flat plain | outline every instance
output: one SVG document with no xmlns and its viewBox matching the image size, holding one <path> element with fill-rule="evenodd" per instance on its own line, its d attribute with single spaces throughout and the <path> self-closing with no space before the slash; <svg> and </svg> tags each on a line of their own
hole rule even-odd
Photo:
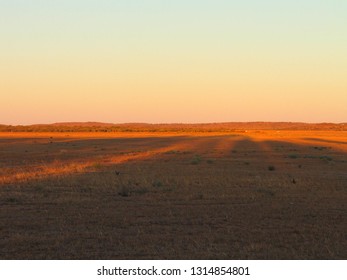
<svg viewBox="0 0 347 280">
<path fill-rule="evenodd" d="M 0 139 L 0 259 L 347 259 L 347 131 L 265 130 L 248 130 L 250 131 L 187 133 L 142 132 L 132 133 L 22 132 L 1 132 Z"/>
</svg>

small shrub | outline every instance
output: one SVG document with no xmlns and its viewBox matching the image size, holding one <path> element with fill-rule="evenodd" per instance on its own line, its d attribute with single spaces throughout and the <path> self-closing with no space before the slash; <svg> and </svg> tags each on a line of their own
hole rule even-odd
<svg viewBox="0 0 347 280">
<path fill-rule="evenodd" d="M 7 202 L 11 203 L 15 203 L 19 201 L 15 198 L 13 197 L 11 197 L 7 199 Z"/>
<path fill-rule="evenodd" d="M 332 161 L 332 158 L 328 156 L 321 156 L 320 159 L 327 161 Z"/>
<path fill-rule="evenodd" d="M 208 164 L 212 164 L 214 161 L 211 159 L 209 159 L 206 161 Z"/>
<path fill-rule="evenodd" d="M 154 187 L 158 188 L 163 186 L 163 183 L 161 181 L 157 180 L 153 182 L 152 185 Z"/>
<path fill-rule="evenodd" d="M 134 195 L 141 195 L 145 194 L 149 192 L 148 188 L 144 187 L 140 187 L 126 186 L 126 185 L 121 187 L 119 193 L 118 191 L 118 195 L 122 196 L 123 197 L 128 197 Z"/>
<path fill-rule="evenodd" d="M 313 159 L 318 158 L 316 156 L 310 155 L 305 155 L 304 158 Z"/>
<path fill-rule="evenodd" d="M 269 171 L 274 171 L 275 169 L 276 168 L 272 165 L 268 166 L 268 168 Z"/>
<path fill-rule="evenodd" d="M 291 154 L 290 153 L 289 158 L 293 159 L 297 159 L 299 157 L 295 154 Z"/>
<path fill-rule="evenodd" d="M 275 194 L 275 192 L 269 189 L 264 188 L 260 187 L 258 187 L 257 189 L 256 187 L 256 192 L 271 196 L 274 196 Z"/>
<path fill-rule="evenodd" d="M 181 152 L 177 150 L 170 150 L 164 153 L 167 154 L 178 154 Z"/>
<path fill-rule="evenodd" d="M 89 186 L 82 186 L 84 187 L 80 187 L 79 189 L 81 193 L 91 193 L 92 192 L 92 188 Z"/>
<path fill-rule="evenodd" d="M 195 155 L 191 161 L 191 164 L 196 165 L 200 163 L 201 161 L 201 157 L 199 155 Z"/>
<path fill-rule="evenodd" d="M 123 186 L 118 193 L 118 195 L 123 196 L 121 197 L 126 197 L 130 196 L 131 192 L 129 187 L 125 186 Z"/>
</svg>

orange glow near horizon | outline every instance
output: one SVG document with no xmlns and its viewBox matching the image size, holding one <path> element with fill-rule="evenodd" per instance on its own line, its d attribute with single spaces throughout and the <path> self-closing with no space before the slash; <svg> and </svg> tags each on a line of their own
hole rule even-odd
<svg viewBox="0 0 347 280">
<path fill-rule="evenodd" d="M 27 124 L 88 121 L 120 123 L 138 122 L 157 123 L 189 123 L 254 121 L 347 122 L 347 85 L 346 80 L 347 58 L 345 54 L 347 43 L 344 33 L 347 22 L 344 12 L 347 3 L 320 3 L 308 1 L 304 3 L 281 2 L 270 0 L 262 4 L 254 0 L 247 4 L 235 1 L 200 1 L 199 6 L 193 1 L 175 1 L 169 4 L 164 1 L 107 1 L 96 6 L 91 1 L 63 0 L 57 4 L 34 1 L 14 4 L 10 2 L 0 4 L 0 16 L 4 23 L 0 27 L 1 40 L 0 49 L 0 124 Z"/>
<path fill-rule="evenodd" d="M 115 167 L 130 161 L 139 161 L 161 158 L 166 154 L 172 153 L 174 157 L 183 156 L 190 158 L 197 154 L 201 155 L 205 158 L 224 158 L 233 157 L 234 153 L 238 153 L 244 149 L 244 145 L 249 149 L 263 152 L 263 160 L 274 163 L 278 167 L 285 167 L 283 151 L 274 150 L 275 143 L 283 145 L 291 144 L 300 147 L 320 147 L 341 153 L 347 153 L 346 138 L 343 132 L 287 131 L 264 131 L 260 134 L 256 131 L 242 134 L 210 133 L 191 133 L 179 135 L 159 134 L 138 133 L 128 134 L 117 133 L 113 135 L 98 133 L 77 133 L 68 137 L 52 133 L 40 134 L 34 133 L 2 134 L 11 141 L 1 144 L 12 149 L 11 145 L 32 143 L 33 137 L 36 148 L 47 142 L 50 136 L 54 136 L 55 141 L 62 143 L 72 142 L 78 140 L 88 140 L 91 144 L 87 146 L 75 146 L 80 153 L 89 156 L 83 159 L 77 157 L 71 160 L 63 160 L 58 158 L 68 151 L 55 148 L 48 157 L 39 164 L 34 161 L 21 168 L 17 166 L 2 168 L 0 174 L 0 184 L 4 185 L 19 182 L 45 179 L 51 176 L 60 176 L 91 172 L 99 166 L 103 168 Z M 116 148 L 115 142 L 108 142 L 110 152 L 102 155 L 93 150 L 93 140 L 115 140 L 121 138 L 129 140 L 143 138 L 143 151 L 134 151 L 136 146 L 121 146 L 121 154 Z M 165 137 L 162 147 L 156 147 L 152 139 Z M 168 143 L 164 142 L 169 138 L 174 142 Z M 49 161 L 52 155 L 55 160 Z M 21 138 L 17 143 L 14 139 Z"/>
</svg>

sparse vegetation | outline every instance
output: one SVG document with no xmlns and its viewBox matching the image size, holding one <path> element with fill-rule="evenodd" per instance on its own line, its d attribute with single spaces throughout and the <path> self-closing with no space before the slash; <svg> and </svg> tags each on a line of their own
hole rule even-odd
<svg viewBox="0 0 347 280">
<path fill-rule="evenodd" d="M 131 192 L 131 188 L 130 190 L 129 186 L 125 186 L 123 185 L 120 189 L 118 193 L 119 195 L 123 197 L 127 197 L 130 196 Z"/>
<path fill-rule="evenodd" d="M 269 165 L 268 168 L 269 171 L 273 171 L 276 170 L 275 166 L 271 165 Z"/>
<path fill-rule="evenodd" d="M 320 147 L 315 146 L 314 149 L 322 151 L 323 150 L 329 149 L 327 148 L 329 147 L 322 146 L 318 146 Z"/>
<path fill-rule="evenodd" d="M 326 161 L 331 161 L 333 160 L 332 157 L 324 155 L 320 156 L 312 155 L 305 155 L 304 158 L 309 159 L 320 159 Z"/>
<path fill-rule="evenodd" d="M 320 131 L 318 137 L 314 131 L 292 131 L 287 135 L 282 131 L 280 137 L 272 131 L 260 130 L 256 132 L 233 132 L 229 134 L 193 134 L 168 136 L 140 134 L 107 136 L 103 133 L 78 136 L 72 133 L 57 135 L 18 134 L 2 136 L 0 154 L 0 258 L 5 259 L 227 259 L 347 259 L 344 214 L 347 210 L 345 178 L 347 167 L 345 133 Z M 329 145 L 329 149 L 313 149 L 321 145 Z M 277 172 L 268 172 L 271 165 Z M 239 151 L 232 154 L 231 149 Z"/>
<path fill-rule="evenodd" d="M 8 203 L 14 203 L 18 202 L 18 199 L 14 197 L 11 197 L 6 200 Z"/>
<path fill-rule="evenodd" d="M 275 130 L 288 131 L 298 130 L 305 131 L 310 130 L 343 131 L 347 131 L 345 124 L 319 124 L 291 123 L 279 122 L 275 123 L 267 122 L 249 122 L 237 123 L 239 122 L 219 123 L 193 124 L 148 124 L 144 123 L 120 124 L 90 122 L 80 123 L 61 123 L 42 125 L 32 125 L 26 126 L 20 125 L 16 126 L 8 125 L 0 125 L 0 132 L 27 132 L 31 133 L 36 132 L 61 132 L 68 133 L 72 132 L 95 133 L 129 132 L 153 132 L 157 133 L 164 132 L 190 132 L 194 133 L 199 132 L 203 132 L 207 133 L 212 132 L 229 132 L 246 133 L 249 131 L 253 131 L 257 133 L 262 133 L 262 130 Z"/>
<path fill-rule="evenodd" d="M 119 190 L 117 194 L 123 197 L 127 197 L 137 195 L 141 195 L 145 194 L 149 192 L 148 188 L 144 187 L 138 186 L 122 185 Z"/>
<path fill-rule="evenodd" d="M 155 180 L 152 184 L 153 187 L 158 188 L 159 188 L 163 186 L 163 183 L 161 181 L 157 180 Z"/>
<path fill-rule="evenodd" d="M 169 154 L 178 154 L 181 152 L 177 150 L 171 150 L 164 153 Z"/>
<path fill-rule="evenodd" d="M 271 196 L 274 196 L 275 194 L 275 192 L 269 189 L 261 187 L 259 187 L 255 189 L 256 191 L 256 192 Z"/>
<path fill-rule="evenodd" d="M 293 159 L 297 159 L 299 156 L 296 154 L 291 154 L 290 153 L 289 158 Z"/>
<path fill-rule="evenodd" d="M 192 158 L 191 163 L 191 164 L 196 165 L 200 163 L 201 161 L 202 160 L 200 155 L 196 155 Z"/>
<path fill-rule="evenodd" d="M 329 156 L 320 156 L 320 159 L 327 161 L 332 161 L 333 159 Z"/>
</svg>

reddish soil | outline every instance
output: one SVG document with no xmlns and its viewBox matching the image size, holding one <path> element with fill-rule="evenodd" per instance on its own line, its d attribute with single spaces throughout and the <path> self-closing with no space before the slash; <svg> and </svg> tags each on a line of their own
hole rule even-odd
<svg viewBox="0 0 347 280">
<path fill-rule="evenodd" d="M 161 133 L 157 132 L 131 133 L 108 132 L 102 133 L 53 133 L 49 132 L 31 133 L 21 132 L 0 134 L 0 259 L 347 259 L 347 131 L 299 131 L 253 130 L 239 132 Z"/>
</svg>

